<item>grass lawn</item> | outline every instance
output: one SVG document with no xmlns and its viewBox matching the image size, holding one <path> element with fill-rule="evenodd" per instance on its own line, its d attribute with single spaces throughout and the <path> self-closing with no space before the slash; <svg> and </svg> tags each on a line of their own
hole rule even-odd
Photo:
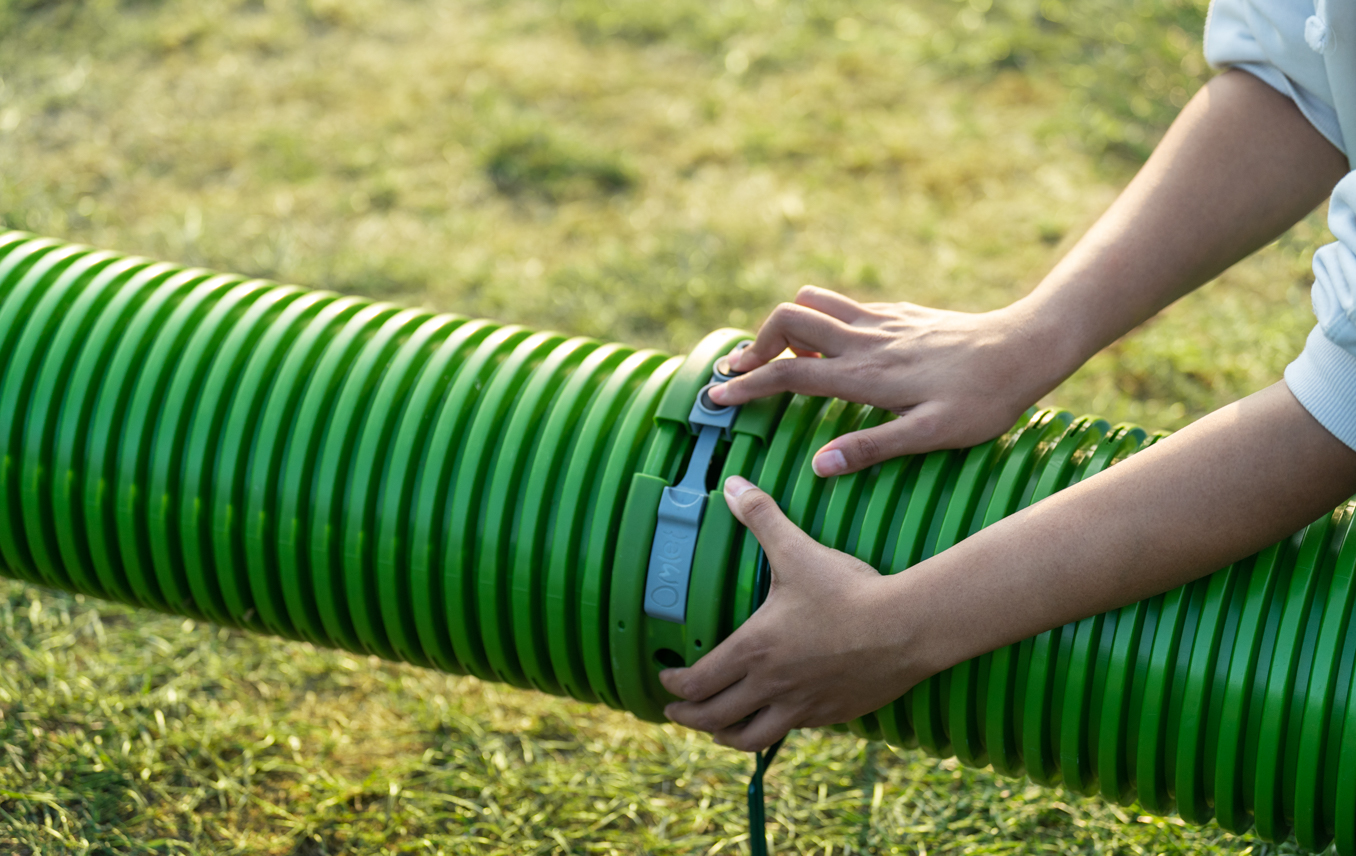
<svg viewBox="0 0 1356 856">
<path fill-rule="evenodd" d="M 807 281 L 869 300 L 900 300 L 973 310 L 998 307 L 1028 289 L 1115 196 L 1184 101 L 1209 75 L 1199 51 L 1204 0 L 462 0 L 0 0 L 0 225 L 171 260 L 682 352 L 718 325 L 752 326 Z M 640 724 L 627 715 L 451 676 L 239 633 L 0 582 L 0 853 L 746 853 L 742 791 L 750 759 L 681 729 Z M 793 735 L 769 779 L 769 812 L 777 853 L 1276 852 L 1268 845 L 1163 819 L 829 732 Z M 1309 260 L 1328 236 L 1319 211 L 1257 255 L 1098 356 L 1049 397 L 1067 408 L 1171 429 L 1276 380 L 1311 328 Z"/>
</svg>

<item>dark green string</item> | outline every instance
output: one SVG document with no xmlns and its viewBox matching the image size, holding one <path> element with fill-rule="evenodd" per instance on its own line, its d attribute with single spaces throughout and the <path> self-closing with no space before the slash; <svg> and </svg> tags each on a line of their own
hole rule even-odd
<svg viewBox="0 0 1356 856">
<path fill-rule="evenodd" d="M 755 753 L 755 769 L 751 777 L 747 792 L 750 833 L 750 847 L 752 856 L 768 856 L 769 848 L 766 835 L 764 775 L 784 741 L 783 736 L 764 751 Z M 754 583 L 754 605 L 755 612 L 765 599 L 770 588 L 771 579 L 770 566 L 765 554 L 760 547 Z"/>
<path fill-rule="evenodd" d="M 784 741 L 784 736 L 762 752 L 755 753 L 755 770 L 751 777 L 747 792 L 750 827 L 750 847 L 752 856 L 768 856 L 769 848 L 766 836 L 765 821 L 764 774 Z"/>
</svg>

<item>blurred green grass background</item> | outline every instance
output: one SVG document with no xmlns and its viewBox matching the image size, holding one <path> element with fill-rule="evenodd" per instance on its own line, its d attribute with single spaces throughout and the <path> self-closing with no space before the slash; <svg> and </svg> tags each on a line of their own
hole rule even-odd
<svg viewBox="0 0 1356 856">
<path fill-rule="evenodd" d="M 976 310 L 1001 306 L 1031 287 L 1111 200 L 1208 72 L 1199 47 L 1205 0 L 463 0 L 0 0 L 0 225 L 182 262 L 683 352 L 715 326 L 752 326 L 805 282 L 857 296 Z M 747 853 L 742 791 L 749 759 L 685 731 L 638 724 L 624 714 L 4 583 L 0 585 L 0 851 L 8 853 Z M 769 814 L 778 853 L 1277 852 L 1268 845 L 1141 814 L 830 733 L 794 735 L 770 779 Z M 1311 252 L 1328 238 L 1320 210 L 1245 263 L 1096 357 L 1049 398 L 1070 409 L 1172 429 L 1277 379 L 1313 323 L 1307 300 Z"/>
</svg>

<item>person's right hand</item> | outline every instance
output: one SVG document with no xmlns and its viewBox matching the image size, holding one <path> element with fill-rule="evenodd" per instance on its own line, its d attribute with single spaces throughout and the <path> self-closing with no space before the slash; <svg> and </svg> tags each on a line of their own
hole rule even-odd
<svg viewBox="0 0 1356 856">
<path fill-rule="evenodd" d="M 711 396 L 718 404 L 735 405 L 780 392 L 836 397 L 889 410 L 900 418 L 836 438 L 815 453 L 814 472 L 823 477 L 853 472 L 894 457 L 979 444 L 1011 428 L 1020 415 L 1068 374 L 1054 352 L 1058 338 L 1033 333 L 1034 324 L 1015 306 L 987 313 L 967 313 L 934 309 L 906 303 L 859 303 L 827 289 L 805 286 L 792 302 L 778 306 L 760 328 L 754 343 L 734 356 L 731 367 L 746 374 L 712 389 Z M 792 359 L 775 359 L 788 348 L 798 355 Z"/>
</svg>

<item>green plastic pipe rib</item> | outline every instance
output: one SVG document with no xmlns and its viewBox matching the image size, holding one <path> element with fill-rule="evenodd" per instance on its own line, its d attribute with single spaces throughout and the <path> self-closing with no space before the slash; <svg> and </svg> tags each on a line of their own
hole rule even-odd
<svg viewBox="0 0 1356 856">
<path fill-rule="evenodd" d="M 0 568 L 19 580 L 600 703 L 658 722 L 667 699 L 656 678 L 663 665 L 692 663 L 730 634 L 754 609 L 758 548 L 713 488 L 698 538 L 685 625 L 646 617 L 641 601 L 661 490 L 679 475 L 694 445 L 687 414 L 716 361 L 749 335 L 732 329 L 711 333 L 685 358 L 155 262 L 11 232 L 0 235 Z M 955 666 L 849 727 L 855 733 L 1126 804 L 1244 831 L 1356 856 L 1356 702 L 1352 701 L 1356 551 L 1350 502 L 1283 542 L 1192 584 L 1106 614 L 1090 617 Z M 1031 413 L 1003 437 L 969 449 L 903 458 L 836 480 L 814 477 L 808 453 L 832 437 L 889 418 L 879 410 L 838 400 L 787 395 L 746 404 L 719 451 L 708 489 L 732 473 L 753 479 L 819 541 L 896 574 L 992 523 L 1151 444 L 1161 435 L 1051 409 Z"/>
</svg>

